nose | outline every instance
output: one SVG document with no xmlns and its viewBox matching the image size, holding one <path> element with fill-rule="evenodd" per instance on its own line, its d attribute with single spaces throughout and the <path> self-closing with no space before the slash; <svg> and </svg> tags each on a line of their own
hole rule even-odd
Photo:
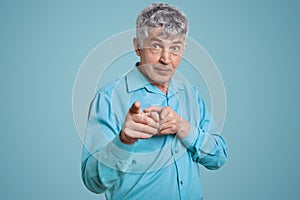
<svg viewBox="0 0 300 200">
<path fill-rule="evenodd" d="M 161 63 L 167 65 L 171 63 L 170 52 L 166 50 L 163 49 L 161 52 L 160 61 Z"/>
</svg>

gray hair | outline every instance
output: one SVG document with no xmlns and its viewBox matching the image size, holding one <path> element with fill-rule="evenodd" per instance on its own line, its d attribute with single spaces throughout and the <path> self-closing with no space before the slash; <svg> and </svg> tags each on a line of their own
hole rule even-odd
<svg viewBox="0 0 300 200">
<path fill-rule="evenodd" d="M 186 37 L 188 30 L 188 21 L 186 17 L 182 11 L 175 7 L 168 4 L 158 3 L 152 3 L 152 4 L 143 9 L 139 14 L 136 21 L 136 31 L 138 42 L 140 47 L 142 48 L 143 40 L 148 37 L 148 28 L 153 27 L 163 27 L 163 35 L 167 37 L 172 36 L 181 36 Z"/>
</svg>

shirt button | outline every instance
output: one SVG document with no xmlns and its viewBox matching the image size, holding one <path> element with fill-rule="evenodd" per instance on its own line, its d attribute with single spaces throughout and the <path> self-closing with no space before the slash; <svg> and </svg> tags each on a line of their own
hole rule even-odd
<svg viewBox="0 0 300 200">
<path fill-rule="evenodd" d="M 178 150 L 175 150 L 176 155 L 178 152 Z"/>
<path fill-rule="evenodd" d="M 180 181 L 181 186 L 183 183 L 183 181 Z"/>
</svg>

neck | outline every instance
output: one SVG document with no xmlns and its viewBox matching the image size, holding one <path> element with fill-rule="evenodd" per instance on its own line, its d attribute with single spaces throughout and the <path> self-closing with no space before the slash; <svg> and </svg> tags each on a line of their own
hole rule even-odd
<svg viewBox="0 0 300 200">
<path fill-rule="evenodd" d="M 155 86 L 165 94 L 167 94 L 168 90 L 169 84 L 164 84 L 150 83 Z"/>
</svg>

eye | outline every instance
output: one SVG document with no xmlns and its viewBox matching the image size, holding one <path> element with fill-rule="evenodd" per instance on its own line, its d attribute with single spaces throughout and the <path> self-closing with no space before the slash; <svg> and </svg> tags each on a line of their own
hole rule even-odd
<svg viewBox="0 0 300 200">
<path fill-rule="evenodd" d="M 175 46 L 171 47 L 171 50 L 174 52 L 178 52 L 180 49 L 180 47 L 178 46 Z"/>
<path fill-rule="evenodd" d="M 158 49 L 156 50 L 161 49 L 161 46 L 158 44 L 153 44 L 152 47 L 154 49 Z"/>
</svg>

